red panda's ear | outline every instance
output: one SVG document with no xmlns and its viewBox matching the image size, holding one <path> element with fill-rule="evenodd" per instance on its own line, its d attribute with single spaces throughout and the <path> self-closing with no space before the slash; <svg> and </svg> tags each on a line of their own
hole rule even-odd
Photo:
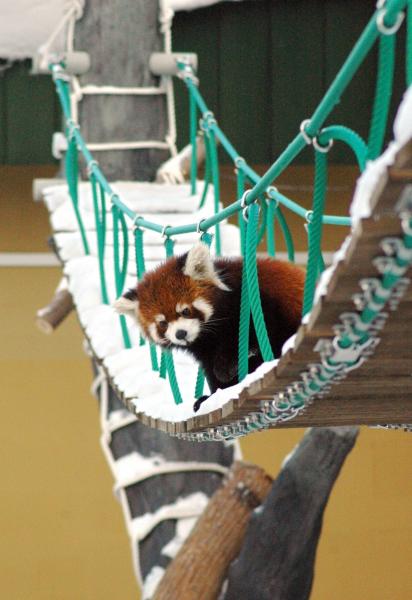
<svg viewBox="0 0 412 600">
<path fill-rule="evenodd" d="M 135 290 L 129 290 L 123 295 L 118 298 L 112 305 L 115 310 L 120 314 L 135 315 L 138 307 L 138 303 L 137 294 Z"/>
<path fill-rule="evenodd" d="M 185 263 L 183 269 L 183 273 L 195 280 L 202 280 L 209 281 L 221 289 L 228 291 L 230 290 L 219 277 L 214 267 L 213 261 L 210 255 L 209 249 L 207 245 L 203 243 L 199 243 L 191 248 L 191 249 L 187 254 Z"/>
</svg>

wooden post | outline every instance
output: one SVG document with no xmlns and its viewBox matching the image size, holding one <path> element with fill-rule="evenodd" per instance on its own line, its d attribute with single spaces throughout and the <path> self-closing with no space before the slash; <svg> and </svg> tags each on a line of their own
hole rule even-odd
<svg viewBox="0 0 412 600">
<path fill-rule="evenodd" d="M 260 467 L 237 461 L 232 468 L 227 479 L 213 496 L 189 537 L 167 570 L 153 596 L 153 600 L 216 600 L 230 563 L 239 553 L 246 528 L 253 510 L 261 504 L 270 490 L 272 480 Z"/>
<path fill-rule="evenodd" d="M 48 305 L 38 310 L 36 316 L 36 324 L 41 331 L 47 334 L 52 333 L 74 308 L 72 297 L 67 288 L 67 283 L 64 277 Z"/>
</svg>

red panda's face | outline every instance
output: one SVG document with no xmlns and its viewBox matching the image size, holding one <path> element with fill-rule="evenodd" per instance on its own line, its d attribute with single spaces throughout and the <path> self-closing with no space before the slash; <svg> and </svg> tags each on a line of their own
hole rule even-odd
<svg viewBox="0 0 412 600">
<path fill-rule="evenodd" d="M 145 337 L 160 346 L 187 346 L 195 341 L 213 315 L 213 298 L 217 287 L 228 290 L 215 272 L 207 247 L 203 244 L 198 244 L 184 257 L 170 259 L 153 271 L 147 273 L 139 283 L 136 290 L 129 291 L 115 303 L 119 312 L 132 311 Z"/>
</svg>

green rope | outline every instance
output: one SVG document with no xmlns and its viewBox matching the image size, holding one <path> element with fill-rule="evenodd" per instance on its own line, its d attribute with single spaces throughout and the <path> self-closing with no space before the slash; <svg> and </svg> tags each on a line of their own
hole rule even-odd
<svg viewBox="0 0 412 600">
<path fill-rule="evenodd" d="M 245 257 L 246 249 L 246 228 L 242 213 L 240 215 L 240 228 L 243 233 L 242 238 L 243 242 L 241 252 L 243 257 L 242 274 L 241 299 L 240 304 L 239 327 L 238 352 L 238 378 L 240 382 L 248 373 L 249 349 L 250 315 L 251 309 L 249 300 L 247 276 L 246 273 L 246 261 Z"/>
<path fill-rule="evenodd" d="M 213 240 L 213 235 L 207 232 L 203 232 L 200 238 L 200 241 L 205 243 L 206 244 L 210 247 Z"/>
<path fill-rule="evenodd" d="M 211 168 L 213 185 L 214 187 L 214 213 L 218 214 L 219 210 L 220 200 L 220 191 L 219 170 L 217 150 L 215 135 L 213 131 L 209 130 L 210 142 Z M 215 243 L 217 257 L 221 255 L 221 245 L 220 228 L 219 224 L 216 224 L 215 229 Z"/>
<path fill-rule="evenodd" d="M 211 180 L 211 172 L 210 161 L 211 163 L 210 155 L 209 140 L 205 131 L 203 137 L 205 148 L 205 173 L 204 182 L 201 199 L 198 208 L 199 211 L 204 206 L 206 199 L 209 187 Z"/>
<path fill-rule="evenodd" d="M 172 353 L 167 351 L 162 351 L 162 356 L 160 370 L 160 374 L 162 375 L 164 369 L 166 370 L 169 382 L 170 387 L 172 392 L 175 404 L 179 404 L 183 402 L 176 376 L 174 362 Z M 166 253 L 167 258 L 173 257 L 174 247 L 174 241 L 170 237 L 166 237 L 164 242 Z"/>
<path fill-rule="evenodd" d="M 199 365 L 197 376 L 194 395 L 196 399 L 201 397 L 203 395 L 205 379 L 205 375 L 202 368 Z M 212 236 L 205 231 L 201 236 L 200 240 L 210 248 L 212 242 L 213 236 Z"/>
<path fill-rule="evenodd" d="M 395 45 L 396 39 L 394 35 L 382 35 L 380 39 L 378 72 L 374 103 L 368 142 L 369 153 L 368 154 L 368 159 L 374 160 L 381 154 L 386 128 L 393 85 L 393 80 L 395 60 Z"/>
<path fill-rule="evenodd" d="M 267 204 L 265 198 L 261 199 L 259 199 L 259 203 L 260 211 L 262 216 L 259 227 L 257 237 L 257 247 L 261 243 L 266 233 L 267 227 Z"/>
<path fill-rule="evenodd" d="M 412 83 L 412 0 L 408 0 L 407 7 L 407 21 L 406 54 L 406 67 L 405 65 L 406 83 L 408 88 Z"/>
<path fill-rule="evenodd" d="M 159 376 L 164 379 L 165 379 L 167 374 L 166 357 L 166 352 L 162 351 L 161 354 L 161 358 L 159 370 Z"/>
<path fill-rule="evenodd" d="M 200 366 L 198 370 L 196 382 L 195 387 L 195 392 L 194 394 L 196 399 L 200 398 L 203 394 L 204 390 L 205 379 L 205 375 Z"/>
<path fill-rule="evenodd" d="M 247 375 L 251 313 L 263 360 L 270 360 L 273 356 L 265 325 L 259 290 L 256 251 L 261 238 L 266 232 L 268 254 L 276 255 L 275 222 L 279 226 L 286 243 L 289 260 L 294 261 L 293 240 L 281 206 L 307 220 L 309 259 L 305 284 L 303 314 L 311 309 L 317 277 L 324 266 L 321 250 L 322 224 L 350 225 L 350 218 L 323 214 L 327 179 L 327 160 L 325 154 L 315 152 L 315 178 L 313 204 L 309 215 L 305 208 L 270 187 L 280 174 L 306 147 L 307 140 L 302 132 L 297 135 L 261 178 L 257 175 L 238 154 L 217 124 L 192 80 L 183 76 L 190 95 L 190 140 L 192 145 L 191 178 L 192 194 L 196 193 L 197 168 L 196 121 L 199 110 L 203 115 L 202 128 L 205 132 L 206 163 L 205 168 L 205 181 L 199 208 L 204 206 L 210 181 L 214 186 L 214 215 L 201 222 L 166 228 L 167 236 L 165 243 L 166 255 L 172 257 L 174 243 L 170 236 L 203 230 L 202 241 L 212 241 L 208 229 L 215 228 L 217 255 L 221 253 L 220 222 L 238 213 L 241 239 L 241 251 L 244 256 L 239 324 L 238 373 L 240 379 Z M 373 158 L 380 153 L 384 139 L 392 87 L 395 46 L 395 36 L 380 35 L 376 22 L 377 10 L 307 124 L 305 131 L 310 138 L 316 138 L 321 146 L 332 140 L 343 141 L 353 150 L 362 171 L 368 158 Z M 367 147 L 360 136 L 348 128 L 338 125 L 321 128 L 329 114 L 340 101 L 341 96 L 378 38 L 380 42 L 375 98 Z M 106 229 L 104 203 L 105 194 L 111 197 L 113 204 L 113 238 L 116 294 L 121 295 L 125 282 L 128 257 L 128 245 L 125 215 L 136 223 L 137 215 L 116 196 L 99 168 L 96 164 L 92 170 L 92 184 L 102 297 L 104 302 L 108 302 L 104 269 L 104 250 Z M 54 65 L 52 69 L 67 125 L 68 149 L 66 157 L 66 167 L 69 189 L 85 252 L 90 253 L 78 205 L 78 149 L 83 155 L 88 166 L 94 162 L 78 128 L 71 123 L 69 89 L 68 83 L 58 74 L 58 66 Z M 237 188 L 237 200 L 220 211 L 220 190 L 217 139 L 238 167 Z M 388 0 L 385 4 L 385 26 L 390 27 L 397 20 L 399 11 L 408 4 L 408 20 L 406 76 L 408 83 L 412 83 L 412 0 Z M 135 233 L 136 268 L 139 280 L 144 272 L 142 228 L 165 234 L 165 227 L 139 217 L 139 228 Z M 175 402 L 182 402 L 171 353 L 162 352 L 159 375 L 168 376 Z M 377 314 L 369 307 L 360 315 L 364 322 L 370 322 Z M 196 385 L 195 396 L 201 395 L 203 375 L 199 369 Z M 391 273 L 384 277 L 384 285 L 392 287 L 398 279 Z M 130 343 L 124 317 L 120 317 L 125 344 Z M 153 369 L 159 368 L 156 350 L 150 345 Z M 261 222 L 257 204 L 268 193 L 269 202 L 264 201 Z M 242 204 L 246 179 L 251 182 L 252 188 Z M 119 245 L 120 228 L 123 236 L 123 255 L 121 260 Z M 249 221 L 246 227 L 241 210 L 248 205 L 247 213 Z M 385 298 L 376 298 L 376 304 L 382 303 Z M 343 336 L 341 341 L 343 345 L 349 341 Z M 97 192 L 98 184 L 100 192 L 100 207 Z M 301 402 L 302 398 L 295 397 L 293 402 Z"/>
<path fill-rule="evenodd" d="M 118 298 L 123 292 L 127 268 L 128 248 L 128 242 L 127 229 L 123 223 L 125 221 L 124 216 L 116 205 L 112 204 L 113 228 L 113 239 L 114 261 L 114 271 L 116 294 Z M 131 348 L 131 343 L 124 315 L 119 315 L 119 317 L 124 344 L 126 348 Z M 120 267 L 119 236 L 119 222 L 120 220 L 123 234 L 123 247 L 124 245 L 122 265 Z"/>
<path fill-rule="evenodd" d="M 69 193 L 77 222 L 79 227 L 83 248 L 86 255 L 90 255 L 90 251 L 82 218 L 78 204 L 78 180 L 79 176 L 78 171 L 78 152 L 75 138 L 69 139 L 65 160 L 66 175 L 68 183 Z"/>
<path fill-rule="evenodd" d="M 137 276 L 139 281 L 143 278 L 145 271 L 144 251 L 143 242 L 143 231 L 139 227 L 135 227 L 134 231 L 135 241 L 135 257 Z M 153 343 L 149 343 L 149 348 L 152 367 L 152 370 L 159 371 L 158 361 L 156 347 Z M 144 345 L 144 338 L 140 335 L 140 345 Z"/>
<path fill-rule="evenodd" d="M 248 294 L 248 287 L 246 275 L 246 263 L 245 259 L 246 247 L 246 223 L 242 212 L 238 212 L 238 222 L 240 233 L 241 255 L 243 256 L 241 293 L 240 306 L 238 338 L 238 380 L 241 381 L 248 373 L 249 347 L 250 311 L 250 306 Z M 237 197 L 242 198 L 245 192 L 245 187 L 246 179 L 244 171 L 239 166 L 236 168 L 237 188 Z"/>
<path fill-rule="evenodd" d="M 237 167 L 235 171 L 236 175 L 237 198 L 241 199 L 245 192 L 245 176 L 244 171 Z M 242 255 L 244 255 L 245 241 L 245 223 L 242 212 L 238 212 L 238 223 L 240 234 L 240 250 Z"/>
<path fill-rule="evenodd" d="M 246 235 L 246 276 L 248 288 L 248 292 L 252 315 L 259 347 L 264 361 L 268 361 L 274 358 L 266 328 L 262 308 L 258 280 L 258 273 L 256 256 L 257 240 L 257 231 L 259 207 L 255 204 L 251 204 L 248 210 L 248 221 Z"/>
<path fill-rule="evenodd" d="M 290 230 L 287 224 L 286 220 L 279 205 L 276 212 L 279 223 L 285 240 L 288 258 L 289 262 L 295 262 L 295 251 L 293 241 Z"/>
<path fill-rule="evenodd" d="M 324 208 L 327 182 L 327 154 L 317 151 L 315 153 L 315 176 L 313 205 L 310 222 L 310 243 L 308 251 L 308 263 L 305 282 L 303 305 L 303 316 L 311 310 L 313 301 L 317 278 L 319 273 L 321 240 L 322 234 L 322 216 Z"/>
<path fill-rule="evenodd" d="M 348 145 L 353 152 L 357 160 L 360 171 L 363 172 L 366 166 L 366 162 L 368 157 L 368 147 L 360 135 L 351 129 L 347 127 L 339 125 L 336 125 L 323 128 L 318 138 L 319 144 L 326 147 L 331 140 L 336 141 L 341 141 Z"/>
<path fill-rule="evenodd" d="M 266 229 L 267 249 L 268 256 L 275 257 L 276 253 L 275 227 L 276 223 L 277 206 L 275 201 L 268 199 L 267 203 L 268 203 L 267 209 L 266 220 Z"/>
<path fill-rule="evenodd" d="M 189 94 L 190 135 L 190 142 L 192 151 L 191 158 L 190 172 L 191 186 L 191 193 L 192 195 L 196 194 L 197 182 L 197 142 L 196 138 L 197 132 L 197 105 L 193 94 Z"/>
<path fill-rule="evenodd" d="M 91 172 L 90 179 L 92 193 L 94 212 L 96 232 L 98 255 L 99 274 L 102 302 L 105 304 L 109 304 L 109 299 L 107 289 L 104 264 L 105 244 L 106 222 L 106 208 L 105 204 L 104 191 L 101 189 L 100 202 L 100 207 L 99 205 L 99 201 L 95 176 Z"/>
<path fill-rule="evenodd" d="M 181 404 L 183 401 L 180 391 L 176 376 L 173 358 L 172 354 L 166 351 L 164 351 L 162 357 L 162 359 L 164 355 L 164 360 L 168 377 L 170 387 L 173 395 L 174 401 L 176 405 Z"/>
</svg>

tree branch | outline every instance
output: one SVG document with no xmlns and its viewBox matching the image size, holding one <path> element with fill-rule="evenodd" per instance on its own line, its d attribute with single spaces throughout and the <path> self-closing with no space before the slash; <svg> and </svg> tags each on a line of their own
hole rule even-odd
<svg viewBox="0 0 412 600">
<path fill-rule="evenodd" d="M 310 429 L 283 467 L 260 511 L 255 511 L 248 528 L 240 555 L 230 568 L 227 589 L 224 600 L 276 600 L 304 600 L 309 598 L 312 585 L 315 556 L 322 525 L 323 513 L 332 488 L 347 455 L 354 445 L 358 432 L 356 427 Z"/>
</svg>

